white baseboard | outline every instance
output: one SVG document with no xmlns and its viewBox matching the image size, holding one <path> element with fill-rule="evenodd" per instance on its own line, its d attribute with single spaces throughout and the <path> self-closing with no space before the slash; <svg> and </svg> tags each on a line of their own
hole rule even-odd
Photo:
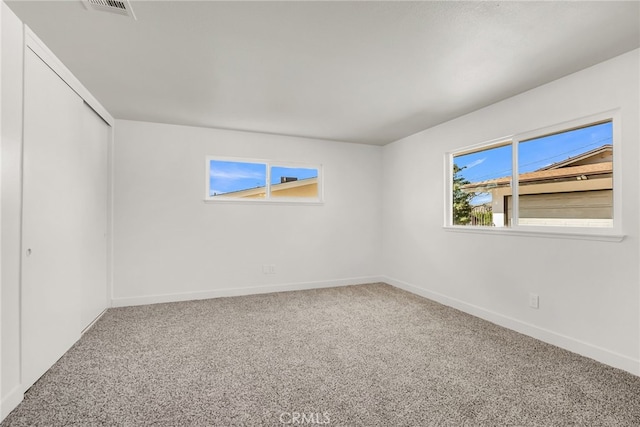
<svg viewBox="0 0 640 427">
<path fill-rule="evenodd" d="M 577 339 L 543 328 L 534 325 L 469 303 L 398 280 L 388 277 L 382 277 L 381 281 L 396 287 L 475 316 L 547 343 L 593 359 L 600 362 L 640 376 L 640 360 L 635 359 Z"/>
<path fill-rule="evenodd" d="M 203 299 L 260 294 L 288 291 L 304 290 L 324 288 L 380 282 L 382 278 L 378 276 L 371 276 L 367 277 L 361 277 L 332 280 L 272 285 L 216 289 L 205 291 L 152 295 L 133 297 L 113 298 L 111 307 L 120 307 L 142 305 Z"/>
<path fill-rule="evenodd" d="M 98 320 L 106 313 L 107 309 L 106 307 L 98 316 L 94 319 L 81 331 L 81 335 L 84 335 L 89 329 L 95 325 Z"/>
<path fill-rule="evenodd" d="M 5 396 L 0 402 L 0 423 L 8 416 L 10 412 L 18 406 L 22 401 L 24 397 L 24 393 L 21 385 L 18 385 Z"/>
</svg>

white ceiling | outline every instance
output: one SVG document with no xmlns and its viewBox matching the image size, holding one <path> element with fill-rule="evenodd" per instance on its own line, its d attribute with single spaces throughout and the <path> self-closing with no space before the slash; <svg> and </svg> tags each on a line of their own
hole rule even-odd
<svg viewBox="0 0 640 427">
<path fill-rule="evenodd" d="M 137 20 L 109 13 L 86 10 L 80 0 L 59 1 L 8 1 L 9 6 L 55 53 L 115 118 L 253 131 L 374 144 L 385 144 L 535 87 L 640 46 L 640 2 L 626 2 L 282 2 L 132 1 Z"/>
</svg>

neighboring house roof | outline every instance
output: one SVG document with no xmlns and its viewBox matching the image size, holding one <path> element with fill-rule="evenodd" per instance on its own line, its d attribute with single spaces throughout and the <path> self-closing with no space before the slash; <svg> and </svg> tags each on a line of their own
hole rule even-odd
<svg viewBox="0 0 640 427">
<path fill-rule="evenodd" d="M 576 166 L 550 170 L 541 170 L 519 175 L 519 182 L 524 183 L 530 183 L 538 181 L 545 181 L 553 179 L 562 179 L 575 178 L 583 176 L 588 177 L 594 175 L 612 174 L 612 162 L 605 162 L 593 164 Z M 495 179 L 472 183 L 459 187 L 464 190 L 471 190 L 479 188 L 484 188 L 510 185 L 512 176 L 508 176 Z"/>
<path fill-rule="evenodd" d="M 288 182 L 272 184 L 271 187 L 271 193 L 275 192 L 293 188 L 316 184 L 317 184 L 317 176 L 312 178 L 307 178 L 294 181 L 288 181 Z M 257 187 L 243 190 L 239 190 L 230 192 L 217 194 L 216 196 L 220 196 L 229 197 L 239 198 L 253 196 L 260 194 L 264 194 L 266 190 L 264 186 Z"/>
<path fill-rule="evenodd" d="M 573 157 L 568 158 L 562 161 L 557 162 L 539 169 L 537 171 L 556 169 L 566 167 L 576 163 L 578 163 L 599 155 L 607 154 L 610 156 L 613 150 L 613 146 L 611 144 L 607 144 L 586 152 Z"/>
<path fill-rule="evenodd" d="M 612 145 L 604 145 L 595 149 L 553 164 L 546 166 L 535 171 L 522 174 L 519 175 L 519 182 L 528 184 L 553 180 L 587 179 L 590 176 L 611 174 L 613 169 L 612 161 L 608 161 L 593 163 L 574 165 L 577 163 L 583 163 L 593 157 L 607 155 L 611 156 L 612 150 Z M 492 188 L 507 186 L 511 184 L 511 176 L 497 178 L 478 182 L 469 183 L 460 187 L 464 192 L 481 191 L 486 191 Z"/>
</svg>

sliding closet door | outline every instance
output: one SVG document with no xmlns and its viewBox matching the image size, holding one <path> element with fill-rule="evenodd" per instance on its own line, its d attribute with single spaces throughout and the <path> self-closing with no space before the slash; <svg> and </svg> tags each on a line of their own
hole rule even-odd
<svg viewBox="0 0 640 427">
<path fill-rule="evenodd" d="M 22 318 L 22 382 L 25 388 L 30 386 L 70 348 L 80 336 L 82 329 L 106 307 L 106 160 L 106 126 L 72 89 L 27 47 L 25 55 L 23 209 Z"/>
<path fill-rule="evenodd" d="M 82 262 L 80 266 L 82 270 L 81 295 L 81 326 L 83 330 L 106 309 L 108 304 L 107 285 L 107 231 L 108 167 L 107 163 L 110 128 L 86 103 L 82 108 L 81 126 L 80 165 L 83 178 L 80 196 L 83 209 L 81 223 L 77 225 L 82 231 Z"/>
</svg>

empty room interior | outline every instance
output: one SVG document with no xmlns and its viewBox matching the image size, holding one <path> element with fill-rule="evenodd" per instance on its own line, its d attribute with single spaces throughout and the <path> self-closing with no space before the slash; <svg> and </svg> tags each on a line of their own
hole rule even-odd
<svg viewBox="0 0 640 427">
<path fill-rule="evenodd" d="M 424 1 L 253 2 L 105 0 L 1 1 L 0 163 L 0 426 L 258 426 L 298 425 L 367 426 L 483 426 L 640 426 L 640 1 Z"/>
</svg>

